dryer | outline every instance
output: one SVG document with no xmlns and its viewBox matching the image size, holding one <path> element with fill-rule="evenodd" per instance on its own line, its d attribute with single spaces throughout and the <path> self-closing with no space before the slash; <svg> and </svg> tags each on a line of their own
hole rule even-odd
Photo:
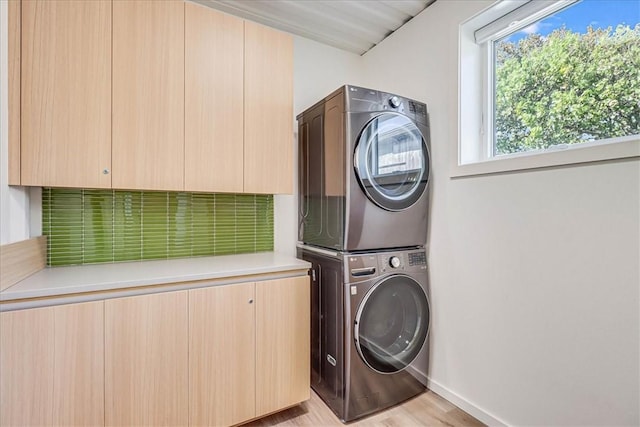
<svg viewBox="0 0 640 427">
<path fill-rule="evenodd" d="M 299 240 L 307 244 L 343 251 L 355 251 L 386 248 L 425 246 L 429 203 L 428 186 L 430 171 L 428 108 L 424 103 L 389 93 L 353 86 L 343 86 L 298 116 L 299 164 Z"/>
<path fill-rule="evenodd" d="M 419 394 L 425 390 L 428 355 L 428 337 L 430 321 L 430 311 L 427 275 L 426 254 L 423 249 L 353 253 L 334 252 L 301 245 L 297 256 L 312 263 L 311 386 L 343 422 L 348 422 L 394 405 Z"/>
</svg>

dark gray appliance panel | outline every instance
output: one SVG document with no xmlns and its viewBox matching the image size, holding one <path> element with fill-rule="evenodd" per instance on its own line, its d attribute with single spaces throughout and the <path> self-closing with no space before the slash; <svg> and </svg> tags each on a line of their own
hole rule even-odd
<svg viewBox="0 0 640 427">
<path fill-rule="evenodd" d="M 298 248 L 298 257 L 312 263 L 311 292 L 311 385 L 314 390 L 329 406 L 339 417 L 343 414 L 344 395 L 344 301 L 343 270 L 341 261 Z"/>
<path fill-rule="evenodd" d="M 344 240 L 345 178 L 344 167 L 344 127 L 343 98 L 338 95 L 326 102 L 320 103 L 298 116 L 299 164 L 299 240 L 326 248 L 342 249 Z"/>
<path fill-rule="evenodd" d="M 299 183 L 300 187 L 299 208 L 299 239 L 305 241 L 323 241 L 325 232 L 324 227 L 323 214 L 325 213 L 323 195 L 323 166 L 322 145 L 315 142 L 323 140 L 324 118 L 324 108 L 321 106 L 305 114 L 305 120 L 300 122 L 299 129 Z"/>
</svg>

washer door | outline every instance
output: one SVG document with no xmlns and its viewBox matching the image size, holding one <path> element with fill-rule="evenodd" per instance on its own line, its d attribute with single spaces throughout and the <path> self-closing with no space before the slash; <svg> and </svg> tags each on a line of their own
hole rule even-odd
<svg viewBox="0 0 640 427">
<path fill-rule="evenodd" d="M 430 309 L 427 297 L 423 289 L 414 279 L 404 275 L 393 275 L 379 282 L 368 292 L 358 307 L 355 323 L 355 343 L 360 356 L 369 367 L 380 373 L 393 373 L 403 370 L 414 360 L 422 348 L 428 336 Z"/>
<path fill-rule="evenodd" d="M 406 209 L 414 204 L 424 192 L 427 186 L 429 175 L 429 155 L 426 143 L 420 131 L 410 119 L 403 115 L 395 113 L 384 113 L 368 122 L 359 136 L 354 157 L 354 165 L 357 177 L 361 186 L 369 198 L 381 208 L 392 211 L 398 211 Z"/>
</svg>

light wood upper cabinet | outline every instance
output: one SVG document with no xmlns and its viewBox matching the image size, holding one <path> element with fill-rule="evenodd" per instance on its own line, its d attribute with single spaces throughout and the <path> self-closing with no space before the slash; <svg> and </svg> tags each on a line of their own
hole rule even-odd
<svg viewBox="0 0 640 427">
<path fill-rule="evenodd" d="M 0 319 L 0 425 L 6 426 L 21 425 L 57 425 L 72 426 L 101 425 L 104 420 L 104 378 L 103 301 L 1 313 Z"/>
<path fill-rule="evenodd" d="M 7 5 L 8 9 L 8 50 L 7 54 L 8 58 L 8 185 L 21 185 L 20 150 L 20 124 L 21 69 L 21 0 L 10 0 Z"/>
<path fill-rule="evenodd" d="M 73 0 L 15 0 L 9 6 L 10 124 L 9 159 L 9 182 L 13 185 L 64 187 L 278 194 L 293 193 L 293 39 L 288 34 L 195 4 L 178 0 L 77 1 Z"/>
<path fill-rule="evenodd" d="M 184 2 L 170 0 L 160 1 L 128 0 L 113 2 L 113 134 L 112 145 L 113 167 L 112 183 L 114 188 L 161 190 L 184 190 L 184 117 Z"/>
<path fill-rule="evenodd" d="M 255 417 L 255 337 L 254 282 L 220 286 L 189 291 L 189 338 L 190 424 L 194 426 L 217 426 L 237 424 Z"/>
<path fill-rule="evenodd" d="M 245 122 L 244 145 L 244 191 L 248 193 L 293 193 L 293 41 L 291 35 L 245 20 L 245 56 L 244 81 L 245 91 L 244 118 Z"/>
<path fill-rule="evenodd" d="M 103 188 L 111 188 L 111 175 L 102 172 L 111 169 L 111 0 L 79 1 L 44 1 L 22 0 L 21 79 L 21 132 L 11 136 L 20 138 L 21 166 L 21 185 Z"/>
<path fill-rule="evenodd" d="M 310 289 L 308 276 L 266 281 L 256 283 L 256 416 L 264 415 L 309 399 L 310 395 Z"/>
<path fill-rule="evenodd" d="M 243 56 L 244 21 L 240 19 L 197 4 L 186 2 L 185 8 L 185 189 L 196 191 L 241 193 L 243 189 Z"/>
<path fill-rule="evenodd" d="M 187 425 L 188 421 L 188 296 L 187 291 L 180 291 L 108 300 L 105 303 L 105 425 L 131 426 L 136 425 L 173 426 Z"/>
</svg>

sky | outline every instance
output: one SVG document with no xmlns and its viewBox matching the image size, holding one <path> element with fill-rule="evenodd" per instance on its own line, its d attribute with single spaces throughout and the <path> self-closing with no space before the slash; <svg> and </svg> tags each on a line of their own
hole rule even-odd
<svg viewBox="0 0 640 427">
<path fill-rule="evenodd" d="M 606 28 L 610 26 L 614 28 L 621 23 L 633 27 L 640 23 L 640 0 L 582 0 L 582 1 L 556 13 L 508 37 L 508 41 L 515 42 L 534 32 L 544 36 L 563 25 L 575 32 L 584 33 L 589 25 L 595 28 Z"/>
</svg>

